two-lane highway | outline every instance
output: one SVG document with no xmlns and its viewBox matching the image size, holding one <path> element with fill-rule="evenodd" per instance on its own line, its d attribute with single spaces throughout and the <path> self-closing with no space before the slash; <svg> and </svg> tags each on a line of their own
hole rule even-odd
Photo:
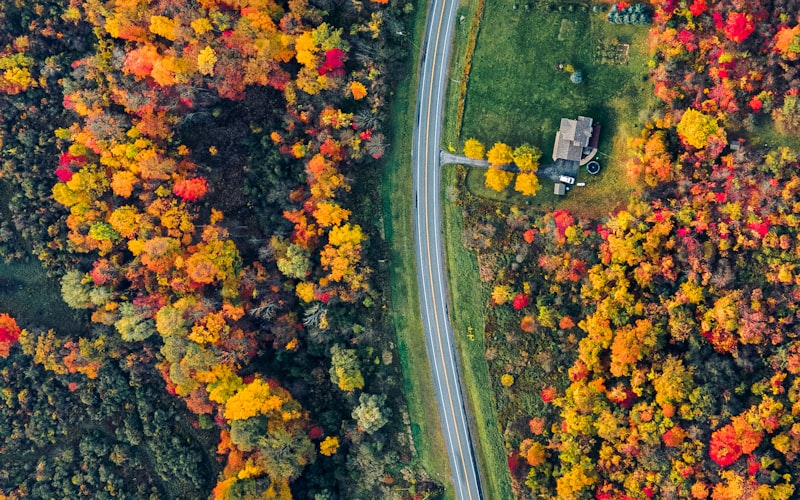
<svg viewBox="0 0 800 500">
<path fill-rule="evenodd" d="M 413 165 L 413 183 L 415 206 L 415 247 L 423 326 L 425 330 L 428 356 L 431 364 L 446 445 L 448 449 L 456 498 L 476 500 L 483 498 L 480 486 L 477 463 L 473 451 L 458 371 L 458 361 L 447 306 L 448 297 L 441 234 L 440 166 L 439 157 L 441 138 L 442 115 L 451 43 L 458 1 L 454 0 L 433 0 L 428 15 L 420 75 L 412 157 Z"/>
</svg>

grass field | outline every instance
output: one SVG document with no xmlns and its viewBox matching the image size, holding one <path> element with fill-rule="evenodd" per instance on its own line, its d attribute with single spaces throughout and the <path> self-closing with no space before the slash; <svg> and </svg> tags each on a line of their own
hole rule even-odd
<svg viewBox="0 0 800 500">
<path fill-rule="evenodd" d="M 487 499 L 505 500 L 513 497 L 506 454 L 497 416 L 485 355 L 485 347 L 483 339 L 485 308 L 484 292 L 481 287 L 475 255 L 465 248 L 461 242 L 462 224 L 461 209 L 446 196 L 443 202 L 443 229 L 445 236 L 445 252 L 448 264 L 448 278 L 454 332 L 460 355 L 462 379 L 466 387 L 468 408 L 472 421 L 473 440 L 477 445 L 481 477 Z M 445 167 L 442 173 L 442 184 L 451 187 L 455 182 L 455 167 Z"/>
<path fill-rule="evenodd" d="M 775 128 L 772 122 L 764 120 L 755 127 L 753 131 L 746 131 L 742 133 L 746 139 L 748 141 L 756 146 L 765 145 L 772 147 L 788 147 L 796 151 L 800 151 L 800 137 L 780 133 Z"/>
<path fill-rule="evenodd" d="M 456 123 L 457 111 L 460 98 L 460 82 L 466 60 L 466 52 L 472 21 L 477 9 L 478 0 L 460 0 L 457 16 L 456 28 L 454 34 L 449 72 L 450 79 L 446 91 L 444 112 L 443 145 L 447 146 L 460 147 L 464 142 L 457 137 Z M 487 4 L 491 5 L 492 1 L 488 0 Z"/>
<path fill-rule="evenodd" d="M 61 333 L 81 333 L 82 326 L 81 315 L 76 311 L 69 308 L 61 298 L 60 285 L 57 280 L 48 277 L 38 261 L 34 260 L 27 263 L 19 262 L 7 263 L 0 263 L 0 312 L 7 312 L 17 319 L 21 327 L 56 329 Z"/>
<path fill-rule="evenodd" d="M 607 22 L 603 13 L 594 13 L 589 10 L 558 11 L 557 6 L 564 2 L 533 1 L 516 3 L 512 0 L 487 0 L 470 75 L 461 138 L 455 138 L 455 113 L 448 108 L 445 142 L 459 147 L 467 137 L 476 137 L 489 147 L 498 140 L 514 146 L 527 142 L 543 149 L 542 164 L 550 162 L 555 134 L 563 117 L 590 116 L 603 126 L 598 158 L 604 168 L 599 176 L 582 175 L 579 180 L 588 185 L 562 198 L 552 195 L 552 182 L 544 181 L 537 197 L 525 198 L 510 189 L 497 194 L 483 186 L 483 171 L 471 171 L 467 180 L 469 189 L 477 195 L 511 203 L 529 203 L 547 208 L 567 208 L 582 215 L 602 216 L 621 202 L 625 202 L 635 188 L 626 177 L 623 166 L 628 137 L 638 134 L 655 99 L 651 85 L 647 80 L 646 28 L 614 25 Z M 558 68 L 558 64 L 571 65 L 583 74 L 583 83 L 572 84 L 568 73 Z M 613 63 L 602 57 L 616 50 L 628 54 Z M 457 86 L 451 85 L 448 105 L 457 99 Z M 451 74 L 460 74 L 454 65 Z"/>
<path fill-rule="evenodd" d="M 393 126 L 390 141 L 393 146 L 387 159 L 381 193 L 384 205 L 385 237 L 391 248 L 390 271 L 392 297 L 391 318 L 397 335 L 398 349 L 402 364 L 406 397 L 409 409 L 413 436 L 420 463 L 433 478 L 446 487 L 445 498 L 454 498 L 448 459 L 441 429 L 429 362 L 427 356 L 424 332 L 421 322 L 414 250 L 412 210 L 412 175 L 411 154 L 418 73 L 418 60 L 416 56 L 422 40 L 426 12 L 421 8 L 415 15 L 412 50 L 414 54 L 407 63 L 406 77 L 398 86 L 392 111 Z"/>
</svg>

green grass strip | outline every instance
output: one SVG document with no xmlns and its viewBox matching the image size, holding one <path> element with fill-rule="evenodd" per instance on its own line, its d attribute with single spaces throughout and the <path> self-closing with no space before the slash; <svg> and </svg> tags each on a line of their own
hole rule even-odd
<svg viewBox="0 0 800 500">
<path fill-rule="evenodd" d="M 424 9 L 416 11 L 413 28 L 412 51 L 418 57 L 409 57 L 406 76 L 398 86 L 392 110 L 391 151 L 387 159 L 381 190 L 383 202 L 385 237 L 390 247 L 391 319 L 397 336 L 398 350 L 403 370 L 404 386 L 410 416 L 413 437 L 419 463 L 433 479 L 445 486 L 445 498 L 454 498 L 451 474 L 438 411 L 419 307 L 419 294 L 417 280 L 412 219 L 413 201 L 411 153 L 419 67 L 418 51 L 422 44 L 426 13 Z"/>
<path fill-rule="evenodd" d="M 461 78 L 459 82 L 459 93 L 460 97 L 458 104 L 456 123 L 455 127 L 456 131 L 456 136 L 460 137 L 463 123 L 463 119 L 472 59 L 477 43 L 477 39 L 483 14 L 485 4 L 485 0 L 478 0 L 477 7 L 471 23 L 464 60 L 464 64 L 461 73 Z"/>
<path fill-rule="evenodd" d="M 462 245 L 462 220 L 460 208 L 445 196 L 443 202 L 444 238 L 448 269 L 448 279 L 453 326 L 460 355 L 462 380 L 466 391 L 467 406 L 471 417 L 471 430 L 478 458 L 482 483 L 486 498 L 502 500 L 514 498 L 504 445 L 500 429 L 485 355 L 484 332 L 485 303 L 480 282 L 476 257 Z M 455 186 L 455 166 L 446 166 L 442 173 L 442 186 Z M 446 193 L 453 188 L 445 188 Z"/>
</svg>

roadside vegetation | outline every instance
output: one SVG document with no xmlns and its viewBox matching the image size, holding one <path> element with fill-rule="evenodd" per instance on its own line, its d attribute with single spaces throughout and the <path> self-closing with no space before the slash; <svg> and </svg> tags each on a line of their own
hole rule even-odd
<svg viewBox="0 0 800 500">
<path fill-rule="evenodd" d="M 387 157 L 381 189 L 385 237 L 389 247 L 389 277 L 391 285 L 390 319 L 397 337 L 397 350 L 401 361 L 406 396 L 415 448 L 422 466 L 437 481 L 445 486 L 444 498 L 453 498 L 454 494 L 447 451 L 443 438 L 423 327 L 420 319 L 419 294 L 414 248 L 412 167 L 411 156 L 419 69 L 418 50 L 421 46 L 427 12 L 419 5 L 409 29 L 411 40 L 411 54 L 405 65 L 405 76 L 398 86 L 391 115 L 391 150 Z"/>
<path fill-rule="evenodd" d="M 513 497 L 503 440 L 497 416 L 493 391 L 486 389 L 491 386 L 487 364 L 484 356 L 486 347 L 481 333 L 485 327 L 486 304 L 484 299 L 485 287 L 475 285 L 480 282 L 474 254 L 464 246 L 460 237 L 464 230 L 460 208 L 456 203 L 459 194 L 451 187 L 456 184 L 459 173 L 463 176 L 463 167 L 451 167 L 443 169 L 442 182 L 446 189 L 443 201 L 443 231 L 445 235 L 445 253 L 447 257 L 452 323 L 460 357 L 460 369 L 471 419 L 471 434 L 478 458 L 483 489 L 488 499 L 504 499 Z"/>
<path fill-rule="evenodd" d="M 648 74 L 657 103 L 648 102 L 645 90 L 607 97 L 612 108 L 556 109 L 571 98 L 569 83 L 550 106 L 554 128 L 561 117 L 585 114 L 616 129 L 601 146 L 620 152 L 619 160 L 600 162 L 619 177 L 597 176 L 606 199 L 594 198 L 588 188 L 538 206 L 515 197 L 493 196 L 482 190 L 484 172 L 475 168 L 444 189 L 461 207 L 464 232 L 448 235 L 451 246 L 472 250 L 478 277 L 460 286 L 484 292 L 471 306 L 482 311 L 484 354 L 516 497 L 573 499 L 598 498 L 788 499 L 797 497 L 800 405 L 800 342 L 796 330 L 799 276 L 797 214 L 800 209 L 800 151 L 798 147 L 800 88 L 796 64 L 800 57 L 800 26 L 795 16 L 800 3 L 790 0 L 769 3 L 695 0 L 686 3 L 666 0 L 647 8 L 655 24 L 637 44 L 644 49 L 637 71 Z M 470 119 L 469 91 L 463 132 L 489 144 L 498 139 L 514 145 L 531 140 L 524 130 L 531 120 L 514 113 L 521 104 L 486 105 Z M 469 84 L 480 88 L 477 62 L 492 10 L 487 6 Z M 590 24 L 590 32 L 605 32 L 605 37 L 644 28 Z M 569 17 L 569 9 L 546 8 L 542 33 L 548 33 L 546 15 Z M 501 97 L 506 89 L 493 78 L 492 87 Z M 515 130 L 496 133 L 506 119 Z M 593 23 L 606 20 L 587 11 Z M 587 85 L 590 72 L 579 65 Z M 562 57 L 553 41 L 553 59 Z M 453 251 L 451 267 L 460 264 Z"/>
<path fill-rule="evenodd" d="M 652 102 L 652 86 L 648 81 L 645 48 L 646 30 L 640 27 L 609 25 L 603 14 L 580 9 L 559 11 L 546 1 L 512 2 L 485 0 L 482 17 L 476 18 L 477 2 L 460 5 L 450 75 L 455 75 L 448 86 L 443 147 L 460 151 L 467 138 L 476 138 L 489 146 L 499 140 L 514 145 L 529 143 L 543 150 L 542 164 L 550 162 L 554 137 L 562 118 L 575 118 L 581 114 L 593 117 L 603 128 L 598 159 L 605 166 L 600 175 L 589 179 L 578 195 L 555 199 L 551 183 L 545 180 L 535 198 L 524 197 L 509 187 L 499 193 L 485 187 L 483 168 L 463 171 L 461 188 L 481 199 L 529 205 L 546 209 L 562 206 L 588 215 L 601 215 L 625 202 L 637 183 L 627 176 L 623 167 L 629 137 L 635 136 L 647 117 L 641 110 L 641 102 Z M 490 386 L 481 331 L 488 290 L 475 288 L 478 267 L 474 255 L 467 251 L 461 241 L 462 227 L 445 195 L 445 233 L 453 304 L 464 305 L 453 309 L 453 319 L 457 329 L 467 391 L 474 411 L 477 435 L 481 442 L 478 452 L 491 497 L 506 498 L 511 489 L 506 461 L 493 397 L 485 388 Z M 571 83 L 568 65 L 583 75 L 582 84 Z M 451 181 L 457 179 L 451 167 L 442 180 Z M 471 340 L 466 340 L 464 328 L 473 328 Z M 476 41 L 473 54 L 468 51 L 472 39 Z M 458 120 L 459 110 L 463 105 L 463 122 Z M 466 96 L 461 95 L 467 75 Z"/>
</svg>

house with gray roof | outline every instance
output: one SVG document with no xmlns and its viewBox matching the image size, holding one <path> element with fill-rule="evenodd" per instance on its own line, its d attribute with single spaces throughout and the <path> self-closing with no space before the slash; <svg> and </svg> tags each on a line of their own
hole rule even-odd
<svg viewBox="0 0 800 500">
<path fill-rule="evenodd" d="M 565 195 L 568 189 L 562 181 L 562 177 L 576 179 L 581 165 L 587 164 L 598 152 L 600 125 L 594 123 L 592 118 L 580 116 L 576 119 L 562 118 L 559 129 L 556 134 L 553 150 L 553 164 L 540 166 L 538 174 L 542 177 L 550 178 L 555 184 L 554 195 Z"/>
<path fill-rule="evenodd" d="M 556 133 L 553 151 L 553 160 L 556 161 L 560 159 L 571 161 L 581 162 L 585 154 L 589 154 L 594 130 L 592 117 L 579 116 L 577 120 L 562 117 L 559 131 Z"/>
</svg>

